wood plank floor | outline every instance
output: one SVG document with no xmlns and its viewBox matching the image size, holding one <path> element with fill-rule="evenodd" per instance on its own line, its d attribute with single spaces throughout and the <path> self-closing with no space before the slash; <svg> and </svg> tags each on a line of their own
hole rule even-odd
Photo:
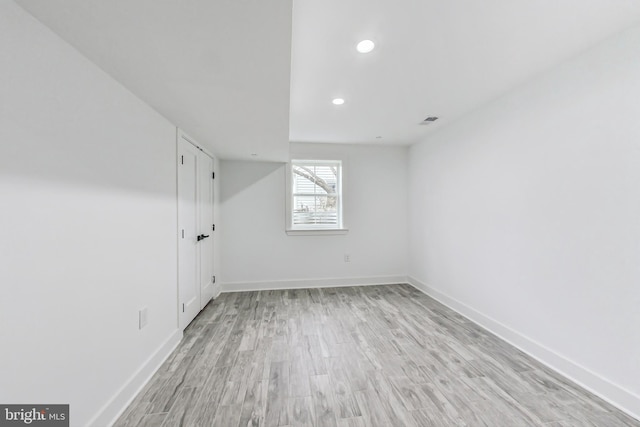
<svg viewBox="0 0 640 427">
<path fill-rule="evenodd" d="M 640 426 L 638 422 L 528 357 L 521 352 L 408 285 L 381 286 L 228 293 L 211 302 L 186 330 L 183 341 L 116 423 L 116 426 L 326 426 L 349 427 L 372 426 L 536 426 L 560 427 L 575 426 Z"/>
</svg>

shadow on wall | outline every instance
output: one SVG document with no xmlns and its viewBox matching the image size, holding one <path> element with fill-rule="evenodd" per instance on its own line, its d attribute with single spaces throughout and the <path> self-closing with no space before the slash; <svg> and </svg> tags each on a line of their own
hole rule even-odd
<svg viewBox="0 0 640 427">
<path fill-rule="evenodd" d="M 279 170 L 285 166 L 285 163 L 265 162 L 235 161 L 221 161 L 221 179 L 225 181 L 221 188 L 221 201 L 223 202 L 230 199 L 237 194 L 271 174 Z M 284 189 L 284 181 L 282 184 Z"/>
</svg>

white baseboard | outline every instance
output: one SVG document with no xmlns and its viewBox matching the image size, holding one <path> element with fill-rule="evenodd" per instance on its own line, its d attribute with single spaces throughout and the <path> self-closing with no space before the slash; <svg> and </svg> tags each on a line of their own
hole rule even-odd
<svg viewBox="0 0 640 427">
<path fill-rule="evenodd" d="M 540 362 L 631 416 L 640 420 L 640 396 L 584 367 L 540 343 L 485 315 L 465 304 L 412 277 L 408 277 L 408 283 L 429 296 L 433 298 L 504 340 Z"/>
<path fill-rule="evenodd" d="M 181 341 L 183 334 L 181 330 L 176 330 L 143 364 L 100 410 L 87 425 L 96 427 L 111 426 L 115 422 L 155 373 L 162 364 Z"/>
<path fill-rule="evenodd" d="M 378 277 L 362 277 L 315 279 L 290 280 L 255 282 L 235 282 L 222 284 L 222 292 L 241 292 L 250 291 L 273 290 L 299 289 L 312 288 L 344 287 L 351 286 L 378 285 L 398 284 L 407 282 L 407 276 L 380 276 Z"/>
<path fill-rule="evenodd" d="M 214 284 L 214 291 L 212 299 L 214 299 L 218 298 L 218 297 L 222 291 L 222 285 L 220 284 Z"/>
</svg>

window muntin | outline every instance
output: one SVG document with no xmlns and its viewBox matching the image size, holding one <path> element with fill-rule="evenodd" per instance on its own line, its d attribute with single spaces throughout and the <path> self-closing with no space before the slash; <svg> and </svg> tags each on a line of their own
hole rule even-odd
<svg viewBox="0 0 640 427">
<path fill-rule="evenodd" d="M 291 229 L 342 229 L 342 204 L 341 183 L 342 165 L 340 161 L 326 161 L 292 160 L 291 172 L 292 191 L 291 196 Z"/>
</svg>

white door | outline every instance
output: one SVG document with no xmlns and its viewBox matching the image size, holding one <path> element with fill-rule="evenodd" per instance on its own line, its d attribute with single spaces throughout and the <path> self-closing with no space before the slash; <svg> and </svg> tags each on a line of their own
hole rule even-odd
<svg viewBox="0 0 640 427">
<path fill-rule="evenodd" d="M 198 164 L 199 150 L 180 137 L 178 143 L 178 256 L 179 320 L 180 326 L 183 330 L 195 317 L 201 309 L 200 298 L 200 281 L 198 241 L 199 231 L 198 194 Z"/>
<path fill-rule="evenodd" d="M 214 224 L 213 220 L 214 216 L 214 198 L 213 172 L 214 164 L 213 159 L 205 153 L 201 152 L 199 158 L 199 197 L 200 227 L 201 239 L 199 244 L 200 258 L 200 278 L 201 300 L 200 307 L 201 309 L 210 301 L 214 294 L 214 270 L 213 261 L 214 239 Z"/>
</svg>

